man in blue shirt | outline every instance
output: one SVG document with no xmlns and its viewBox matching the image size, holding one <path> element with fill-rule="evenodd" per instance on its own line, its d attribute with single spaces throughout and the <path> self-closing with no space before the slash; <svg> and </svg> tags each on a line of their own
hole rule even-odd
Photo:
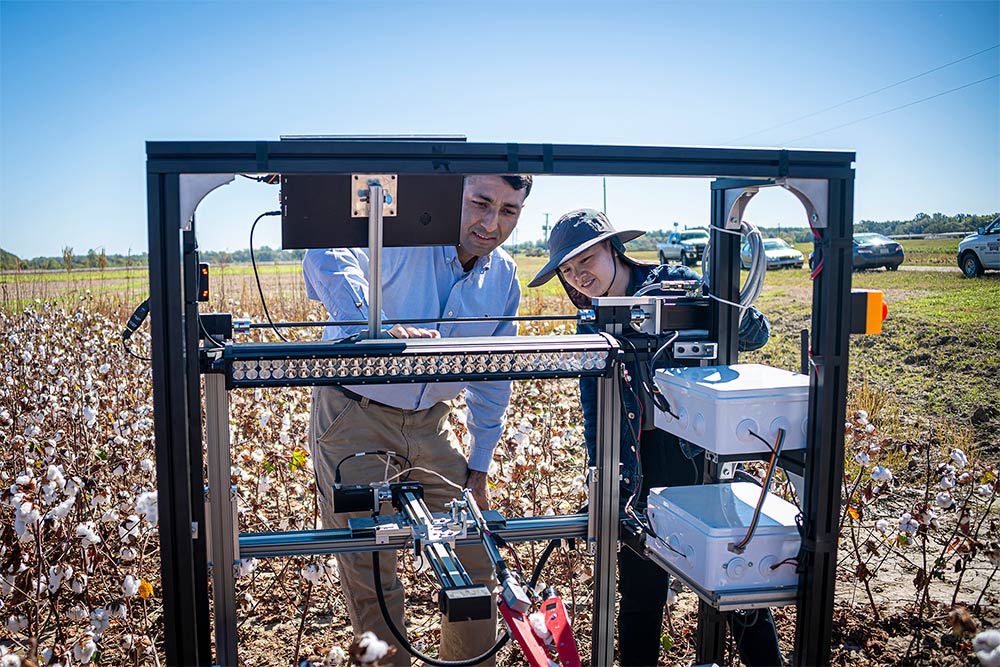
<svg viewBox="0 0 1000 667">
<path fill-rule="evenodd" d="M 460 487 L 470 488 L 482 510 L 489 506 L 487 473 L 494 448 L 502 432 L 511 389 L 509 381 L 314 388 L 309 434 L 316 474 L 321 517 L 324 528 L 346 528 L 349 519 L 366 514 L 333 513 L 332 488 L 338 467 L 342 484 L 366 484 L 411 468 L 407 479 L 424 483 L 426 505 L 433 511 L 442 511 L 446 502 L 460 495 Z M 532 183 L 531 176 L 467 176 L 465 183 L 459 245 L 384 249 L 382 257 L 383 319 L 400 319 L 516 316 L 521 292 L 513 259 L 499 247 L 515 228 Z M 368 319 L 367 251 L 359 249 L 308 250 L 302 263 L 308 297 L 323 301 L 333 320 Z M 369 553 L 338 555 L 341 581 L 355 634 L 371 630 L 381 639 L 394 643 L 377 605 Z M 450 624 L 442 618 L 440 657 L 446 660 L 466 659 L 482 654 L 493 645 L 496 633 L 495 608 L 493 620 Z M 493 336 L 516 335 L 516 324 L 509 322 L 429 322 L 423 326 L 394 326 L 387 332 L 396 338 Z M 396 554 L 381 555 L 380 572 L 386 602 L 396 628 L 403 629 L 403 591 L 396 574 Z M 450 403 L 465 388 L 468 411 L 466 422 L 471 438 L 469 458 L 449 425 Z M 458 556 L 475 583 L 492 583 L 492 568 L 481 547 L 458 549 Z M 328 326 L 323 339 L 337 339 L 355 333 L 364 327 Z M 357 453 L 376 450 L 395 451 L 400 457 L 353 456 Z M 399 646 L 392 664 L 409 665 L 409 655 Z"/>
</svg>

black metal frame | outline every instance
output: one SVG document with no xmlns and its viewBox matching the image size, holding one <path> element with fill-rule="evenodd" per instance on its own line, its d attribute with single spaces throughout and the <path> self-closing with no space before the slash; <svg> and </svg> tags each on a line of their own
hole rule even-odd
<svg viewBox="0 0 1000 667">
<path fill-rule="evenodd" d="M 814 281 L 808 447 L 804 511 L 803 567 L 798 594 L 795 661 L 805 666 L 829 662 L 841 477 L 843 469 L 843 424 L 846 408 L 851 266 L 850 246 L 853 210 L 854 153 L 798 150 L 472 143 L 433 141 L 325 140 L 287 140 L 250 142 L 147 142 L 147 167 L 150 294 L 157 477 L 159 496 L 166 657 L 170 665 L 211 665 L 203 495 L 200 381 L 198 362 L 197 271 L 193 224 L 181 219 L 181 174 L 287 173 L 292 174 L 398 173 L 531 174 L 706 177 L 720 179 L 746 179 L 751 184 L 785 178 L 820 179 L 828 182 L 827 218 L 818 232 L 824 247 L 824 269 Z M 732 301 L 738 287 L 738 241 L 728 234 L 713 244 L 714 293 Z M 712 335 L 719 343 L 720 363 L 735 361 L 737 309 L 717 303 Z M 712 184 L 712 224 L 725 227 L 725 189 L 735 186 L 727 180 Z M 724 630 L 716 622 L 706 655 L 718 657 Z"/>
</svg>

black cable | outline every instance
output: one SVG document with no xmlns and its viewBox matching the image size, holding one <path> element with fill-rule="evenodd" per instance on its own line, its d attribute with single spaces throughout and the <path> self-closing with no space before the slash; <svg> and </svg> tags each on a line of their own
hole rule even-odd
<svg viewBox="0 0 1000 667">
<path fill-rule="evenodd" d="M 437 667 L 473 667 L 495 655 L 510 639 L 509 633 L 504 633 L 486 653 L 467 660 L 453 661 L 441 660 L 427 656 L 418 651 L 399 630 L 392 619 L 386 604 L 381 580 L 379 551 L 372 551 L 372 557 L 374 584 L 379 607 L 387 626 L 399 644 L 410 654 L 428 664 Z"/>
<path fill-rule="evenodd" d="M 253 270 L 261 301 L 265 315 L 272 328 L 281 340 L 285 342 L 289 342 L 275 326 L 269 313 L 263 293 L 254 254 L 253 239 L 254 231 L 257 224 L 263 217 L 281 215 L 281 210 L 276 211 L 271 211 L 263 213 L 255 219 L 251 227 L 250 234 L 250 245 L 249 247 Z"/>
<path fill-rule="evenodd" d="M 340 468 L 345 462 L 353 458 L 368 455 L 384 456 L 404 460 L 408 469 L 413 467 L 412 462 L 404 455 L 384 450 L 369 450 L 348 455 L 339 461 L 335 468 L 335 475 L 334 482 L 335 486 L 339 486 L 341 481 Z"/>
<path fill-rule="evenodd" d="M 135 310 L 127 322 L 121 336 L 122 346 L 126 353 L 139 360 L 150 363 L 151 359 L 133 353 L 129 347 L 128 341 L 136 330 L 139 328 L 149 314 L 149 299 L 147 298 Z"/>
<path fill-rule="evenodd" d="M 541 554 L 531 574 L 530 587 L 533 590 L 537 584 L 543 569 L 550 555 L 559 544 L 560 540 L 550 540 L 550 541 Z"/>
<path fill-rule="evenodd" d="M 123 348 L 126 353 L 136 359 L 145 362 L 151 362 L 151 358 L 144 357 L 133 352 L 130 349 L 127 342 L 123 339 L 122 344 Z"/>
<path fill-rule="evenodd" d="M 749 434 L 763 443 L 767 446 L 769 452 L 774 453 L 774 447 L 768 441 L 758 434 L 751 430 L 747 430 Z"/>
<path fill-rule="evenodd" d="M 280 184 L 280 175 L 276 174 L 269 174 L 262 176 L 251 176 L 247 174 L 238 174 L 242 177 L 251 180 L 271 185 Z"/>
<path fill-rule="evenodd" d="M 198 319 L 200 328 L 203 335 L 212 343 L 218 348 L 225 348 L 225 344 L 218 341 L 208 332 L 199 315 Z"/>
</svg>

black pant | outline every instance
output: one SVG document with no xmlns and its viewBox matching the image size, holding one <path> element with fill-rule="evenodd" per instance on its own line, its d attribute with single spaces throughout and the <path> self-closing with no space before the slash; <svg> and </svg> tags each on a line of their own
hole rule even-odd
<svg viewBox="0 0 1000 667">
<path fill-rule="evenodd" d="M 669 576 L 666 571 L 628 548 L 622 548 L 618 557 L 620 602 L 618 618 L 618 636 L 620 663 L 623 667 L 653 666 L 658 664 L 663 617 L 668 592 Z M 638 500 L 644 505 L 650 488 L 699 484 L 703 476 L 704 452 L 689 460 L 683 453 L 676 437 L 659 429 L 641 432 L 640 447 L 643 480 Z M 783 664 L 771 611 L 763 609 L 746 613 L 734 612 L 729 615 L 730 625 L 742 661 L 750 667 L 773 667 Z"/>
</svg>

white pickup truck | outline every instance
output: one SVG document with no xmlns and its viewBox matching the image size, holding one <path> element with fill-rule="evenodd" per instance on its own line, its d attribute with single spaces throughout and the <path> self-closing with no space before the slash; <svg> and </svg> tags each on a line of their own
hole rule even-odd
<svg viewBox="0 0 1000 667">
<path fill-rule="evenodd" d="M 704 229 L 686 229 L 672 232 L 668 235 L 666 243 L 657 243 L 659 260 L 661 264 L 666 264 L 672 261 L 680 262 L 687 266 L 695 265 L 700 261 L 709 242 L 709 232 Z"/>
<path fill-rule="evenodd" d="M 957 255 L 958 264 L 965 276 L 969 278 L 980 276 L 984 270 L 1000 270 L 1000 215 L 985 228 L 979 228 L 978 233 L 969 235 L 960 242 Z"/>
</svg>

